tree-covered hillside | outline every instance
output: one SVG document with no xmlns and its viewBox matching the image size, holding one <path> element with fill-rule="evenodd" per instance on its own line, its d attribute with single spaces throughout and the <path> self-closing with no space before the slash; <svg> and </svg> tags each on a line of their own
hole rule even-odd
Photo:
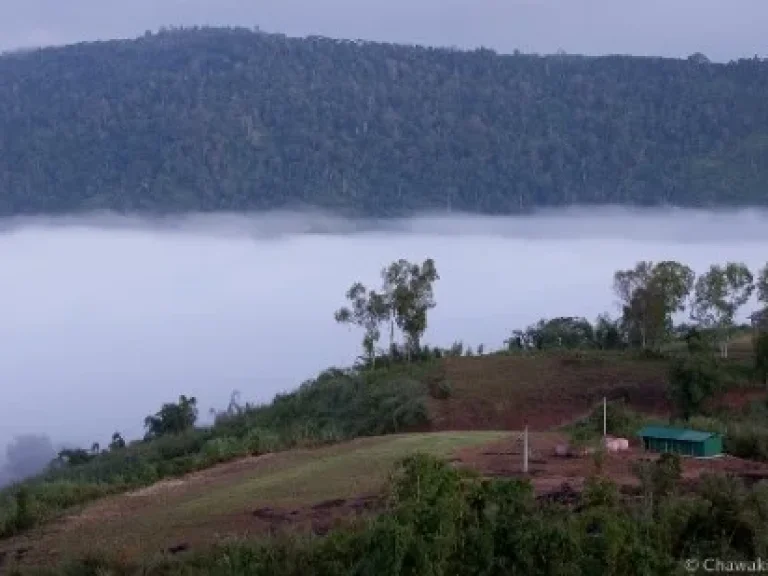
<svg viewBox="0 0 768 576">
<path fill-rule="evenodd" d="M 449 209 L 504 213 L 533 207 L 591 203 L 703 205 L 768 205 L 768 62 L 755 59 L 715 65 L 698 56 L 685 60 L 651 58 L 500 55 L 486 49 L 472 52 L 313 38 L 295 39 L 245 30 L 206 29 L 165 31 L 135 40 L 85 44 L 0 56 L 0 215 L 102 209 L 161 212 L 262 209 L 308 205 L 374 215 L 389 215 L 422 209 Z"/>
</svg>

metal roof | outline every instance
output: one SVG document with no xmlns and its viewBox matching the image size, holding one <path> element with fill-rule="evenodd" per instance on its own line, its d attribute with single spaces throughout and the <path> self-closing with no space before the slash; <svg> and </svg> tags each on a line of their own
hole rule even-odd
<svg viewBox="0 0 768 576">
<path fill-rule="evenodd" d="M 638 432 L 638 436 L 665 439 L 694 442 L 699 442 L 719 434 L 712 432 L 705 432 L 679 428 L 674 428 L 658 426 L 646 426 Z"/>
</svg>

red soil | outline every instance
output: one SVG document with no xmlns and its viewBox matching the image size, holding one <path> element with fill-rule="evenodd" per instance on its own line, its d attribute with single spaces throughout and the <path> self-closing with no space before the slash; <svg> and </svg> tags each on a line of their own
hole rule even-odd
<svg viewBox="0 0 768 576">
<path fill-rule="evenodd" d="M 555 455 L 555 447 L 559 444 L 567 444 L 567 438 L 563 435 L 555 433 L 529 435 L 530 456 L 528 477 L 532 482 L 537 493 L 542 494 L 558 490 L 566 483 L 578 492 L 588 477 L 597 471 L 596 460 L 593 456 L 573 457 L 560 457 Z M 487 476 L 496 477 L 524 477 L 522 470 L 522 442 L 517 437 L 485 446 L 461 450 L 455 463 L 474 469 Z M 745 460 L 729 456 L 707 459 L 682 458 L 683 470 L 683 481 L 697 481 L 703 473 L 723 473 L 738 476 L 750 481 L 768 478 L 768 463 Z M 632 470 L 634 464 L 643 459 L 656 459 L 658 455 L 644 452 L 636 443 L 631 443 L 629 450 L 613 453 L 605 452 L 600 473 L 622 486 L 629 487 L 640 485 Z"/>
<path fill-rule="evenodd" d="M 596 356 L 582 356 L 573 354 L 557 356 L 495 356 L 446 359 L 433 379 L 447 381 L 451 387 L 450 399 L 431 401 L 430 411 L 433 416 L 433 430 L 519 430 L 527 425 L 533 430 L 542 431 L 571 422 L 587 414 L 606 396 L 609 400 L 624 400 L 629 407 L 642 412 L 660 415 L 667 414 L 670 409 L 667 398 L 666 363 L 659 361 L 630 359 L 626 357 Z"/>
</svg>

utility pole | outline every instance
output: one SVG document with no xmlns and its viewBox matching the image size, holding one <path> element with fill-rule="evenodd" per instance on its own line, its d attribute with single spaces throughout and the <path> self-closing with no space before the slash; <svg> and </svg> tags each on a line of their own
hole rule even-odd
<svg viewBox="0 0 768 576">
<path fill-rule="evenodd" d="M 523 445 L 524 443 L 523 452 L 523 472 L 528 473 L 529 446 L 528 437 L 528 428 L 526 425 L 524 432 Z"/>
</svg>

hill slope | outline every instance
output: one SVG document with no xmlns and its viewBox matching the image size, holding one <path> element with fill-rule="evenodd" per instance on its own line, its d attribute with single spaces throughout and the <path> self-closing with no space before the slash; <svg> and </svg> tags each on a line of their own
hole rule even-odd
<svg viewBox="0 0 768 576">
<path fill-rule="evenodd" d="M 749 59 L 721 66 L 700 61 L 625 57 L 501 56 L 487 49 L 469 52 L 312 38 L 294 39 L 243 30 L 207 29 L 163 32 L 136 40 L 79 45 L 0 56 L 0 215 L 104 209 L 157 212 L 266 209 L 306 204 L 370 215 L 387 215 L 432 208 L 502 213 L 535 207 L 591 203 L 709 205 L 767 204 L 763 184 L 768 178 L 768 63 Z"/>
<path fill-rule="evenodd" d="M 450 433 L 398 435 L 362 439 L 343 444 L 312 450 L 297 450 L 244 459 L 181 478 L 162 482 L 141 490 L 99 501 L 58 521 L 20 537 L 0 542 L 0 573 L 5 559 L 9 563 L 17 559 L 23 565 L 49 565 L 90 553 L 105 553 L 127 559 L 151 558 L 157 552 L 187 546 L 194 548 L 234 537 L 268 532 L 282 526 L 305 527 L 319 533 L 328 530 L 334 519 L 367 509 L 379 494 L 390 472 L 400 459 L 417 451 L 447 458 L 459 450 L 500 440 L 507 435 L 500 432 Z"/>
<path fill-rule="evenodd" d="M 445 359 L 433 378 L 444 379 L 451 387 L 450 399 L 429 401 L 432 430 L 519 430 L 527 425 L 533 430 L 541 431 L 570 423 L 596 407 L 604 397 L 643 413 L 660 415 L 670 411 L 667 395 L 667 363 L 662 360 L 641 360 L 619 353 L 602 352 L 587 354 L 496 355 Z"/>
<path fill-rule="evenodd" d="M 521 464 L 520 430 L 527 425 L 531 432 L 531 477 L 537 493 L 548 494 L 567 482 L 578 488 L 594 468 L 591 458 L 562 459 L 554 456 L 555 446 L 569 441 L 569 430 L 551 430 L 581 419 L 605 397 L 618 401 L 618 410 L 609 410 L 609 433 L 633 437 L 639 418 L 664 416 L 669 409 L 666 398 L 668 359 L 643 357 L 633 352 L 582 350 L 442 358 L 411 366 L 382 367 L 363 376 L 331 370 L 267 405 L 219 420 L 212 430 L 162 438 L 101 454 L 86 464 L 62 469 L 28 486 L 27 507 L 48 509 L 28 527 L 0 541 L 0 570 L 18 560 L 24 565 L 45 565 L 90 551 L 115 553 L 126 559 L 150 558 L 161 550 L 201 549 L 226 537 L 302 527 L 323 534 L 336 520 L 368 510 L 377 511 L 376 495 L 396 461 L 417 450 L 448 458 L 490 476 L 518 476 Z M 729 458 L 685 465 L 685 477 L 694 481 L 703 472 L 718 470 L 768 478 L 768 464 Z M 633 484 L 632 465 L 643 453 L 638 449 L 608 461 L 605 471 L 620 483 Z M 754 400 L 765 402 L 765 391 L 744 380 L 728 391 L 725 405 L 742 407 Z M 733 357 L 745 357 L 750 345 L 746 337 L 733 343 Z M 13 504 L 0 500 L 0 518 L 19 503 Z M 595 414 L 578 425 L 593 426 Z M 390 434 L 408 429 L 426 433 Z M 630 414 L 622 405 L 641 414 Z M 70 506 L 60 503 L 69 496 Z"/>
</svg>

